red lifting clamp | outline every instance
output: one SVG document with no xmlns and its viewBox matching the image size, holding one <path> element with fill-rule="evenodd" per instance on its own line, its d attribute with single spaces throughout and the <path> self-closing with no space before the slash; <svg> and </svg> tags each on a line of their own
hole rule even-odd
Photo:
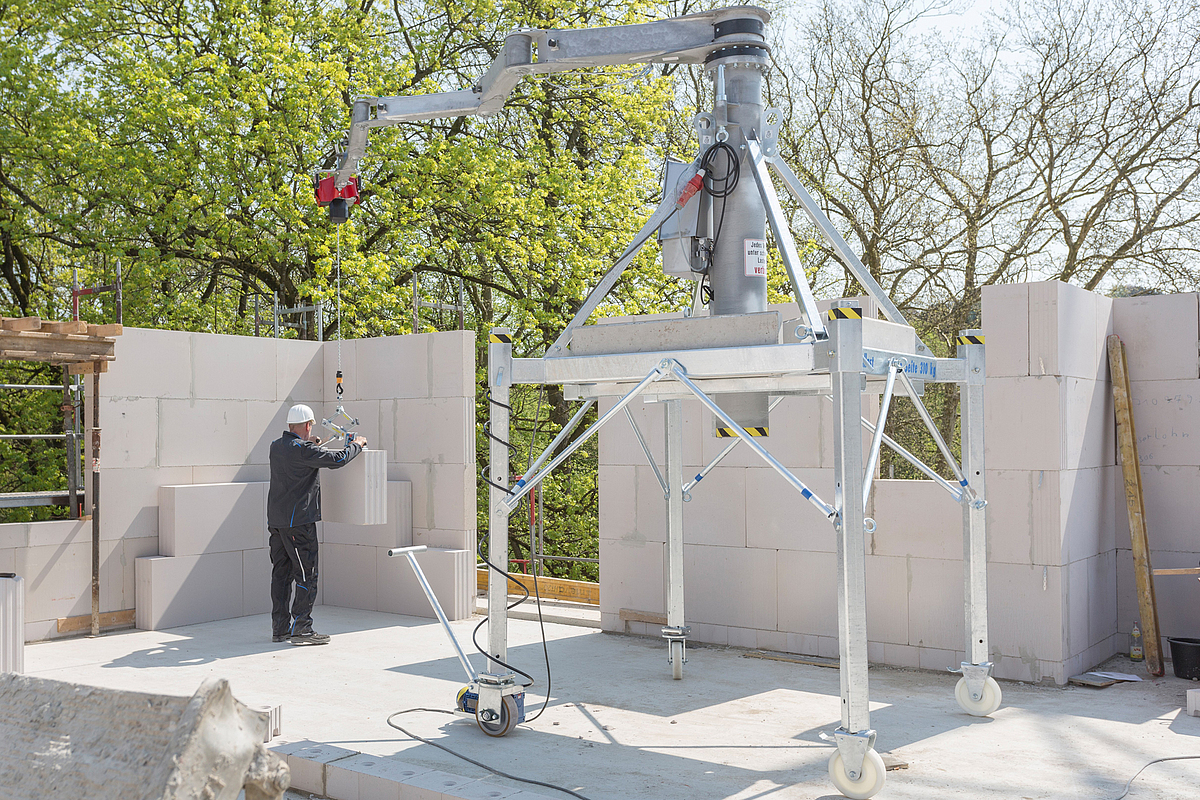
<svg viewBox="0 0 1200 800">
<path fill-rule="evenodd" d="M 354 176 L 341 190 L 337 189 L 335 182 L 336 178 L 334 173 L 318 173 L 313 179 L 315 196 L 318 207 L 328 207 L 330 220 L 338 224 L 346 222 L 349 217 L 350 207 L 359 201 L 360 182 L 358 176 Z"/>
</svg>

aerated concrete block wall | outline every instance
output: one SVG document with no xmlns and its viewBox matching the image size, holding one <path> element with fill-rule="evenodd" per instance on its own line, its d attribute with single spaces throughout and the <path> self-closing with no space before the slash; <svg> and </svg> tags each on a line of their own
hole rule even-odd
<svg viewBox="0 0 1200 800">
<path fill-rule="evenodd" d="M 169 535 L 166 551 L 160 545 L 160 487 L 260 483 L 269 481 L 269 444 L 285 431 L 287 407 L 300 401 L 313 407 L 318 416 L 329 416 L 335 407 L 334 375 L 339 361 L 337 344 L 127 328 L 117 341 L 116 360 L 100 381 L 101 469 L 101 608 L 103 612 L 134 609 L 138 602 L 137 559 L 157 556 L 196 560 L 193 571 L 172 565 L 183 576 L 206 574 L 210 580 L 193 621 L 263 611 L 270 566 L 260 525 L 246 532 L 245 549 L 223 549 L 236 534 L 222 527 L 221 503 L 207 507 L 212 523 L 204 534 L 216 537 L 203 552 L 169 555 L 182 539 Z M 397 544 L 422 543 L 448 551 L 473 550 L 475 522 L 474 442 L 474 333 L 455 332 L 341 342 L 341 363 L 346 377 L 344 403 L 374 447 L 388 451 L 389 512 L 412 515 L 412 523 L 392 529 Z M 55 637 L 58 618 L 90 613 L 91 521 L 0 525 L 0 568 L 26 577 L 26 640 Z M 346 559 L 339 546 L 384 547 L 374 526 L 346 526 L 321 554 L 321 602 L 357 603 L 356 597 L 324 596 L 334 576 L 378 584 L 380 571 L 401 576 L 400 563 L 369 567 Z M 458 575 L 434 585 L 448 610 L 465 608 L 469 592 Z M 148 610 L 189 605 L 171 594 L 170 579 L 147 595 Z M 465 557 L 449 552 L 429 557 L 456 564 Z M 427 604 L 409 603 L 413 613 L 431 615 Z M 170 571 L 156 559 L 146 573 Z M 229 608 L 203 609 L 217 598 Z M 207 569 L 222 559 L 231 563 Z"/>
<path fill-rule="evenodd" d="M 1115 300 L 1054 282 L 985 288 L 983 297 L 988 379 L 985 398 L 991 652 L 998 677 L 1062 682 L 1124 648 L 1136 608 L 1105 342 L 1113 330 L 1125 337 L 1133 367 L 1134 395 L 1155 566 L 1195 566 L 1200 545 L 1186 521 L 1200 517 L 1200 494 L 1187 490 L 1200 480 L 1200 447 L 1188 444 L 1200 431 L 1187 410 L 1200 396 L 1197 367 L 1197 295 Z M 835 537 L 830 524 L 743 445 L 695 487 L 685 509 L 685 590 L 687 623 L 698 641 L 837 657 Z M 876 479 L 868 511 L 879 526 L 866 540 L 869 657 L 872 662 L 935 669 L 957 666 L 964 658 L 961 508 L 933 482 Z M 620 621 L 621 608 L 661 613 L 665 610 L 665 506 L 661 489 L 623 417 L 603 429 L 600 436 L 601 611 L 603 628 L 658 635 L 657 625 Z M 772 414 L 767 448 L 828 502 L 833 498 L 831 405 L 821 398 L 787 398 Z M 1192 579 L 1157 581 L 1163 635 L 1199 635 L 1189 611 L 1200 607 L 1200 584 Z M 685 402 L 684 464 L 692 475 L 726 444 L 712 437 L 713 417 L 695 402 Z M 630 406 L 660 465 L 663 457 L 663 410 L 653 403 Z"/>
</svg>

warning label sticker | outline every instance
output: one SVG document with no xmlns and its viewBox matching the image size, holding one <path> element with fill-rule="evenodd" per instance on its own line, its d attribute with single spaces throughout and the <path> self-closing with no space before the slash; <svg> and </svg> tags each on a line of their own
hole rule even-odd
<svg viewBox="0 0 1200 800">
<path fill-rule="evenodd" d="M 744 263 L 745 277 L 767 277 L 767 252 L 766 241 L 762 239 L 744 239 L 744 246 L 745 259 Z"/>
</svg>

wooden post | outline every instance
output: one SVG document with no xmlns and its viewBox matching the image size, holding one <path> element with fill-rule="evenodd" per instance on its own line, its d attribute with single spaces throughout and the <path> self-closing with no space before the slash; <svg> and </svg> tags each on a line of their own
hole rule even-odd
<svg viewBox="0 0 1200 800">
<path fill-rule="evenodd" d="M 1154 676 L 1162 676 L 1164 671 L 1156 603 L 1145 517 L 1145 512 L 1136 435 L 1132 413 L 1131 392 L 1124 345 L 1116 334 L 1107 337 L 1107 343 L 1117 423 L 1117 439 L 1122 462 L 1125 493 L 1143 638 L 1143 646 L 1147 671 Z"/>
</svg>

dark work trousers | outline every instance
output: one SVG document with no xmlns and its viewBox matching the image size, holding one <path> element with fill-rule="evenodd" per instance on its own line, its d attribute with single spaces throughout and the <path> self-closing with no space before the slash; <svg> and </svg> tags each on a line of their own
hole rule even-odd
<svg viewBox="0 0 1200 800">
<path fill-rule="evenodd" d="M 284 636 L 309 632 L 313 629 L 311 613 L 316 598 L 318 575 L 318 544 L 315 522 L 291 528 L 269 528 L 269 551 L 272 564 L 271 598 L 272 602 L 272 631 L 274 636 Z M 295 593 L 289 614 L 288 603 L 295 582 Z"/>
</svg>

